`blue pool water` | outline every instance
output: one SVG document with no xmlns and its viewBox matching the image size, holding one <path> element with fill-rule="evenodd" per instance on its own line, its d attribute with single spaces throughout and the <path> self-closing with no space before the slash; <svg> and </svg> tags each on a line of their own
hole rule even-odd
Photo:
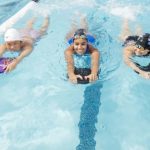
<svg viewBox="0 0 150 150">
<path fill-rule="evenodd" d="M 35 26 L 38 28 L 42 20 L 42 15 L 49 13 L 51 17 L 51 23 L 47 35 L 42 38 L 36 45 L 32 54 L 23 60 L 11 74 L 0 74 L 0 150 L 76 150 L 150 150 L 150 145 L 149 141 L 150 137 L 150 94 L 149 89 L 150 85 L 150 81 L 142 78 L 125 65 L 122 60 L 122 48 L 118 38 L 121 28 L 123 18 L 128 18 L 132 21 L 130 25 L 133 29 L 139 22 L 145 32 L 150 32 L 149 13 L 149 0 L 139 0 L 135 1 L 129 0 L 111 0 L 107 1 L 97 0 L 78 0 L 74 1 L 66 0 L 41 0 L 39 9 L 35 12 L 31 12 L 18 22 L 15 26 L 19 27 L 24 25 L 24 22 L 33 14 L 39 13 L 39 19 Z M 99 81 L 93 84 L 83 85 L 73 85 L 66 81 L 66 66 L 64 58 L 64 49 L 68 46 L 65 40 L 65 36 L 70 28 L 73 16 L 76 17 L 79 12 L 87 15 L 90 31 L 97 36 L 96 47 L 100 50 L 101 56 L 101 63 L 100 61 L 101 72 Z M 7 0 L 0 3 L 0 24 L 23 7 L 30 0 L 24 0 L 20 1 L 14 0 Z M 2 43 L 2 35 L 0 41 Z"/>
</svg>

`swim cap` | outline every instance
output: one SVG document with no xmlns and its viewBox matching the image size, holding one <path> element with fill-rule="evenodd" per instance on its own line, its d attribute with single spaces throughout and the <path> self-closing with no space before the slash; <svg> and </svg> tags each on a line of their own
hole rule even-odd
<svg viewBox="0 0 150 150">
<path fill-rule="evenodd" d="M 140 45 L 141 46 L 145 49 L 146 49 L 150 50 L 150 34 L 149 33 L 145 33 L 144 35 L 139 37 L 137 40 L 136 45 Z"/>
<path fill-rule="evenodd" d="M 12 41 L 21 41 L 22 39 L 21 35 L 20 35 L 19 31 L 15 30 L 17 29 L 12 28 L 8 29 L 5 33 L 4 38 L 5 42 Z"/>
</svg>

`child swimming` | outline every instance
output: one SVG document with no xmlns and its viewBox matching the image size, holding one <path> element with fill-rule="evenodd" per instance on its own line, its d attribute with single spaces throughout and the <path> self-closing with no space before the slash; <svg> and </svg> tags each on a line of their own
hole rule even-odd
<svg viewBox="0 0 150 150">
<path fill-rule="evenodd" d="M 90 44 L 91 43 L 95 41 L 95 38 L 91 35 L 86 32 L 87 30 L 87 26 L 84 26 L 84 28 L 76 29 L 73 35 L 74 36 L 70 35 L 70 39 L 68 35 L 67 34 L 68 39 L 68 43 L 71 45 L 65 50 L 65 58 L 67 63 L 67 67 L 69 80 L 73 83 L 79 83 L 83 84 L 95 81 L 98 79 L 99 63 L 99 51 Z"/>
<path fill-rule="evenodd" d="M 129 30 L 128 20 L 125 20 L 123 26 L 123 30 L 120 37 L 123 42 L 124 42 L 123 47 L 124 45 L 124 52 L 123 54 L 124 62 L 136 72 L 140 74 L 143 77 L 147 79 L 150 79 L 150 69 L 145 69 L 148 67 L 144 67 L 142 70 L 143 67 L 136 63 L 132 60 L 132 57 L 137 56 L 141 56 L 141 57 L 145 56 L 149 56 L 150 54 L 150 35 L 149 33 L 143 34 L 142 33 L 140 28 L 138 28 L 137 33 L 134 34 L 136 35 L 132 35 L 130 29 Z"/>
<path fill-rule="evenodd" d="M 48 28 L 49 22 L 49 16 L 45 17 L 44 21 L 40 29 L 38 30 L 33 29 L 33 25 L 35 21 L 35 18 L 32 19 L 27 22 L 27 26 L 23 29 L 18 30 L 14 28 L 11 28 L 6 31 L 4 35 L 4 44 L 1 44 L 0 47 L 0 58 L 6 52 L 10 52 L 12 53 L 12 57 L 14 57 L 13 54 L 13 53 L 17 52 L 18 54 L 18 56 L 13 59 L 6 67 L 7 68 L 4 68 L 6 73 L 10 72 L 13 70 L 14 70 L 21 60 L 32 52 L 34 44 L 40 37 L 44 35 Z"/>
</svg>

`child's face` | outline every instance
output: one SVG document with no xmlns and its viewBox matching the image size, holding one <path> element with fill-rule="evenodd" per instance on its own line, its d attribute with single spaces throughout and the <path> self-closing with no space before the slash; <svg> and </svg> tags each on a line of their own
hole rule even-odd
<svg viewBox="0 0 150 150">
<path fill-rule="evenodd" d="M 144 47 L 139 48 L 135 47 L 134 51 L 135 49 L 135 54 L 138 56 L 142 56 L 147 54 L 147 53 L 150 51 L 143 48 Z"/>
<path fill-rule="evenodd" d="M 7 49 L 14 51 L 17 51 L 21 49 L 21 41 L 8 41 L 10 42 L 6 42 L 6 45 Z"/>
<path fill-rule="evenodd" d="M 87 41 L 88 40 L 79 38 L 74 40 L 74 44 L 72 45 L 74 45 L 74 49 L 76 53 L 81 55 L 85 53 L 87 48 Z"/>
</svg>

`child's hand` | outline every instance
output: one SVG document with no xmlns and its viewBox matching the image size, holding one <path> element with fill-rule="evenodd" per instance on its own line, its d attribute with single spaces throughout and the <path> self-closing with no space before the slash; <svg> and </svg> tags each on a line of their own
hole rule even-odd
<svg viewBox="0 0 150 150">
<path fill-rule="evenodd" d="M 89 82 L 92 82 L 98 79 L 97 74 L 92 73 L 89 75 L 84 77 L 86 80 L 89 79 Z"/>
<path fill-rule="evenodd" d="M 77 83 L 77 78 L 80 78 L 82 81 L 83 79 L 81 75 L 70 74 L 69 76 L 69 80 L 73 83 Z"/>
<path fill-rule="evenodd" d="M 150 79 L 150 72 L 147 72 L 144 71 L 140 72 L 140 75 L 145 78 L 148 79 Z"/>
<path fill-rule="evenodd" d="M 14 60 L 9 64 L 8 64 L 5 70 L 6 73 L 10 72 L 16 68 L 17 64 L 18 64 L 16 60 Z"/>
</svg>

